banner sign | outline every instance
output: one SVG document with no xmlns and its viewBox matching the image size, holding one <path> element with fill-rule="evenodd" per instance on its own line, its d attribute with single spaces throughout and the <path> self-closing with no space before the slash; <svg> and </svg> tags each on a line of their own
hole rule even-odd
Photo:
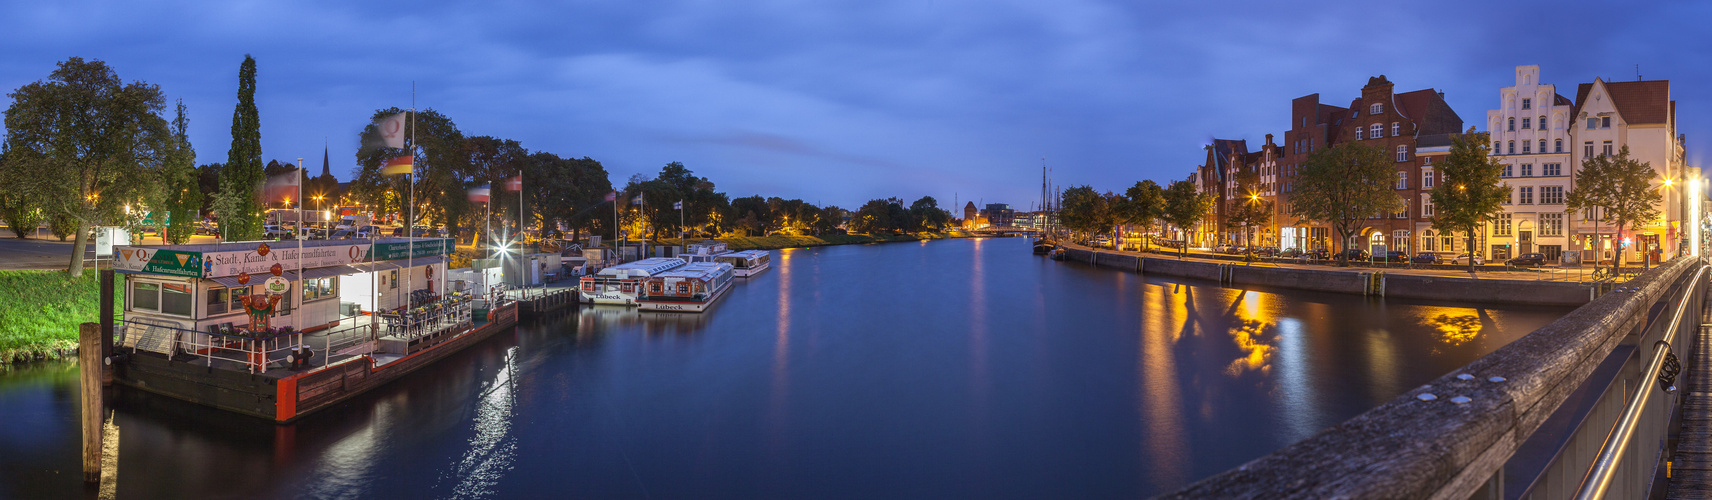
<svg viewBox="0 0 1712 500">
<path fill-rule="evenodd" d="M 204 263 L 200 253 L 196 252 L 159 249 L 148 247 L 117 246 L 113 248 L 114 258 L 114 269 L 121 270 L 178 276 L 201 277 Z"/>
<path fill-rule="evenodd" d="M 447 238 L 435 238 L 431 239 L 423 239 L 413 242 L 385 242 L 375 244 L 373 250 L 375 254 L 373 260 L 379 261 L 396 260 L 411 258 L 423 258 L 451 254 L 455 248 L 455 240 Z"/>
<path fill-rule="evenodd" d="M 202 277 L 208 278 L 234 276 L 241 273 L 258 274 L 271 274 L 273 266 L 278 265 L 284 270 L 298 270 L 298 249 L 295 245 L 282 245 L 278 247 L 264 250 L 259 245 L 257 249 L 214 252 L 203 253 L 204 268 Z M 370 242 L 337 245 L 307 246 L 302 248 L 302 264 L 306 269 L 364 262 Z"/>
<path fill-rule="evenodd" d="M 206 252 L 179 250 L 149 246 L 114 246 L 114 270 L 123 271 L 206 278 L 268 274 L 277 266 L 286 271 L 298 271 L 300 249 L 296 245 L 281 244 L 273 249 L 264 243 L 242 249 L 235 245 L 220 245 L 234 249 Z M 455 251 L 455 239 L 433 238 L 412 242 L 358 243 L 306 246 L 301 249 L 303 267 L 310 269 L 367 262 L 397 260 L 447 255 Z"/>
</svg>

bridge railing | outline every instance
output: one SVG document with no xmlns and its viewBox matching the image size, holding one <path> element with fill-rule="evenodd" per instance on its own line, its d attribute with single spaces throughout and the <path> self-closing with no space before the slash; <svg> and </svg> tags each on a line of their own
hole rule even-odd
<svg viewBox="0 0 1712 500">
<path fill-rule="evenodd" d="M 1171 498 L 1514 498 L 1519 495 L 1560 498 L 1544 484 L 1555 480 L 1573 493 L 1580 485 L 1594 454 L 1584 452 L 1590 439 L 1595 450 L 1611 432 L 1615 417 L 1609 406 L 1625 407 L 1635 394 L 1636 379 L 1656 374 L 1642 374 L 1637 349 L 1652 354 L 1652 340 L 1668 329 L 1677 304 L 1687 304 L 1685 315 L 1697 326 L 1703 289 L 1702 261 L 1682 257 L 1646 273 L 1592 302 L 1484 357 L 1363 414 L 1271 454 L 1164 496 Z M 1646 431 L 1630 447 L 1626 463 L 1646 468 L 1656 465 L 1663 434 Z M 1630 491 L 1643 486 L 1622 483 L 1612 490 Z M 1631 471 L 1624 477 L 1652 477 L 1644 471 Z M 1519 475 L 1506 485 L 1507 467 Z M 1671 411 L 1666 405 L 1652 417 Z M 1677 354 L 1686 353 L 1686 341 Z"/>
</svg>

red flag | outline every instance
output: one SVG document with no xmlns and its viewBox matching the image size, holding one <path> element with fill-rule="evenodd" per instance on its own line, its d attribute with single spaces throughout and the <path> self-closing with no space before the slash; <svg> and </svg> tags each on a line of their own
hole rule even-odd
<svg viewBox="0 0 1712 500">
<path fill-rule="evenodd" d="M 406 155 L 393 158 L 386 161 L 382 169 L 383 175 L 389 175 L 408 174 L 413 173 L 413 155 Z"/>
<path fill-rule="evenodd" d="M 469 192 L 469 199 L 473 202 L 488 202 L 490 198 L 490 187 L 486 185 L 480 187 L 471 189 Z"/>
<path fill-rule="evenodd" d="M 605 201 L 616 201 L 616 191 L 610 191 L 605 197 Z"/>
<path fill-rule="evenodd" d="M 507 189 L 513 191 L 520 191 L 522 186 L 521 174 L 507 179 L 506 182 Z"/>
</svg>

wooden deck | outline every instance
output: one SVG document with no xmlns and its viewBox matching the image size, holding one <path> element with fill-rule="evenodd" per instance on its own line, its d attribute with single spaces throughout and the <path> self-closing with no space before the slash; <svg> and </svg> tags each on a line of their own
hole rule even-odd
<svg viewBox="0 0 1712 500">
<path fill-rule="evenodd" d="M 1684 398 L 1681 409 L 1681 424 L 1676 451 L 1671 463 L 1671 471 L 1666 499 L 1699 499 L 1712 498 L 1712 325 L 1702 324 L 1698 332 L 1692 359 L 1688 361 L 1684 371 L 1687 376 Z"/>
</svg>

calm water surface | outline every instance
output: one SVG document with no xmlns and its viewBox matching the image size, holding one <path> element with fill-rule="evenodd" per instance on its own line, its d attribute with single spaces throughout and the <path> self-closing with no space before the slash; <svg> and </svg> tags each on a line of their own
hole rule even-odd
<svg viewBox="0 0 1712 500">
<path fill-rule="evenodd" d="M 495 338 L 336 408 L 284 427 L 129 390 L 116 391 L 120 446 L 117 489 L 121 498 L 674 498 L 1129 497 L 1159 493 L 1241 464 L 1369 409 L 1495 349 L 1561 315 L 1566 309 L 1485 308 L 1277 290 L 1234 290 L 1035 258 L 1024 239 L 987 239 L 777 251 L 773 270 L 740 284 L 714 311 L 703 316 L 585 307 Z M 0 374 L 0 498 L 56 498 L 88 495 L 79 478 L 76 367 L 50 364 Z"/>
</svg>

